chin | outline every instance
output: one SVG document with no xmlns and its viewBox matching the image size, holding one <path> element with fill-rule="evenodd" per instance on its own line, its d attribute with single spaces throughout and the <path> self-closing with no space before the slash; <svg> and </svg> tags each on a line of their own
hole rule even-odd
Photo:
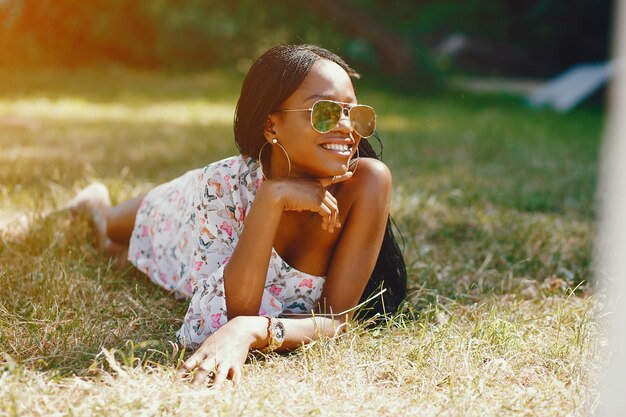
<svg viewBox="0 0 626 417">
<path fill-rule="evenodd" d="M 315 178 L 320 178 L 337 176 L 345 174 L 348 170 L 350 157 L 321 157 L 317 155 L 312 155 L 300 164 L 300 172 L 304 175 Z"/>
<path fill-rule="evenodd" d="M 311 155 L 308 161 L 308 165 L 314 167 L 314 169 L 324 176 L 344 175 L 348 170 L 349 166 L 349 162 L 356 152 L 355 148 L 358 144 L 355 144 L 350 146 L 349 150 L 326 149 L 320 146 L 318 148 L 318 152 Z"/>
<path fill-rule="evenodd" d="M 320 178 L 327 177 L 337 176 L 345 174 L 348 170 L 348 161 L 342 163 L 329 163 L 319 167 L 318 168 L 315 173 L 315 176 Z"/>
</svg>

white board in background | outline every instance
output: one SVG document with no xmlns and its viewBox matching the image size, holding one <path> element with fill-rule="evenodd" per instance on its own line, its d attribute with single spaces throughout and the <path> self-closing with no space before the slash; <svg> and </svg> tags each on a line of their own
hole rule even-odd
<svg viewBox="0 0 626 417">
<path fill-rule="evenodd" d="M 527 97 L 530 104 L 535 107 L 550 107 L 561 112 L 566 112 L 572 109 L 589 97 L 607 83 L 613 75 L 615 71 L 615 67 L 614 62 L 610 62 L 589 63 L 579 64 L 567 70 L 530 93 Z"/>
</svg>

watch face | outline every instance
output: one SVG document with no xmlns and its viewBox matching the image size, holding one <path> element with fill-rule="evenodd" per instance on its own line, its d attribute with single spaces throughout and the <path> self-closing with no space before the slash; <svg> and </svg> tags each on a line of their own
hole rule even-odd
<svg viewBox="0 0 626 417">
<path fill-rule="evenodd" d="M 284 341 L 285 335 L 285 330 L 284 325 L 281 321 L 277 320 L 276 319 L 276 324 L 274 328 L 274 335 L 273 335 L 276 340 L 276 341 L 280 342 Z"/>
</svg>

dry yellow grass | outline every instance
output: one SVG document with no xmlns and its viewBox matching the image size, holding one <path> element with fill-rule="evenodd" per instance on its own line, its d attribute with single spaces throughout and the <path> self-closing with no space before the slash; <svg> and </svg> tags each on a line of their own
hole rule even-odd
<svg viewBox="0 0 626 417">
<path fill-rule="evenodd" d="M 538 300 L 521 301 L 511 296 L 491 298 L 479 305 L 454 306 L 446 311 L 424 311 L 421 318 L 396 317 L 374 332 L 355 327 L 335 341 L 325 340 L 287 356 L 273 356 L 246 364 L 244 380 L 236 390 L 228 385 L 218 389 L 195 388 L 174 380 L 173 359 L 166 365 L 154 365 L 133 356 L 133 350 L 128 347 L 120 353 L 102 352 L 91 369 L 84 377 L 53 377 L 48 373 L 28 370 L 6 359 L 0 385 L 0 402 L 5 408 L 0 415 L 229 415 L 418 415 L 422 416 L 587 415 L 598 405 L 597 383 L 605 335 L 594 318 L 600 304 L 594 299 L 544 297 Z"/>
<path fill-rule="evenodd" d="M 240 387 L 206 390 L 172 380 L 179 358 L 170 343 L 187 308 L 132 269 L 120 268 L 96 252 L 87 220 L 55 212 L 79 189 L 95 179 L 109 185 L 113 199 L 119 202 L 153 185 L 233 153 L 230 112 L 234 107 L 239 81 L 222 74 L 162 74 L 116 71 L 1 73 L 0 79 L 9 80 L 0 90 L 0 225 L 0 327 L 0 416 L 31 415 L 307 415 L 582 416 L 591 414 L 599 404 L 598 382 L 605 359 L 604 301 L 590 283 L 597 139 L 603 117 L 586 108 L 568 117 L 530 111 L 508 98 L 407 97 L 362 87 L 362 99 L 378 108 L 386 160 L 395 176 L 393 211 L 404 238 L 411 293 L 404 311 L 372 329 L 357 323 L 337 340 L 324 340 L 285 356 L 251 357 Z M 22 226 L 8 222 L 23 218 Z"/>
</svg>

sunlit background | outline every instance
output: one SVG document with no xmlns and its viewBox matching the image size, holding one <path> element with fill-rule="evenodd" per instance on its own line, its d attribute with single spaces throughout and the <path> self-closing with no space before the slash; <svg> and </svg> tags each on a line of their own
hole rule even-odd
<svg viewBox="0 0 626 417">
<path fill-rule="evenodd" d="M 355 83 L 359 100 L 376 108 L 381 143 L 370 139 L 395 177 L 392 210 L 408 269 L 409 290 L 404 319 L 372 332 L 361 329 L 336 342 L 247 365 L 244 386 L 230 397 L 203 399 L 228 415 L 251 409 L 261 414 L 335 415 L 342 406 L 364 416 L 373 406 L 379 415 L 590 415 L 601 404 L 600 384 L 607 361 L 607 327 L 600 321 L 607 301 L 596 285 L 593 249 L 599 215 L 597 201 L 601 142 L 607 110 L 607 86 L 616 75 L 610 55 L 614 5 L 608 0 L 358 0 L 264 1 L 242 0 L 0 0 L 0 382 L 0 417 L 7 403 L 16 414 L 57 415 L 68 409 L 112 415 L 161 407 L 162 414 L 192 414 L 200 392 L 169 384 L 167 376 L 176 364 L 170 343 L 187 308 L 131 269 L 117 270 L 93 245 L 93 233 L 86 219 L 68 219 L 61 209 L 85 185 L 99 180 L 108 187 L 115 204 L 190 170 L 236 153 L 231 122 L 241 83 L 253 59 L 273 45 L 285 43 L 316 43 L 342 55 L 363 77 Z M 102 355 L 103 349 L 113 350 L 132 378 L 97 379 L 104 375 L 120 375 Z M 281 401 L 286 391 L 303 394 L 295 404 Z M 280 378 L 282 385 L 267 384 Z"/>
</svg>

